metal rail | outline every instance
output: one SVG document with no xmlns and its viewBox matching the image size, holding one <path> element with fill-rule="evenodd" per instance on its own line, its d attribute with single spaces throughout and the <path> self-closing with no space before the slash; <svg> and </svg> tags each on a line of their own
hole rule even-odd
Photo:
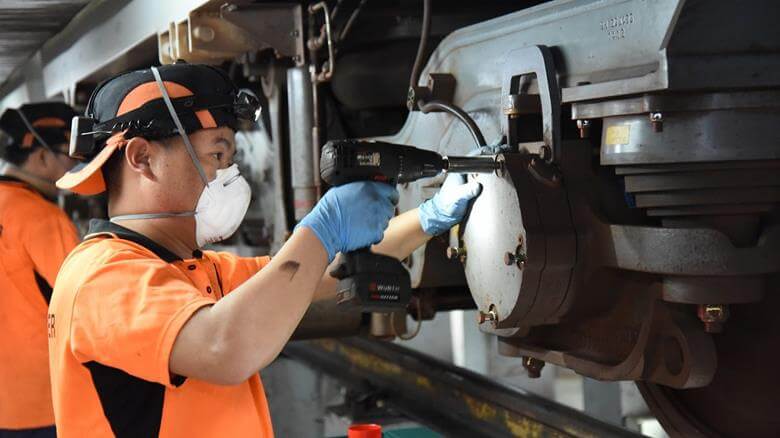
<svg viewBox="0 0 780 438">
<path fill-rule="evenodd" d="M 450 437 L 635 437 L 639 435 L 602 422 L 575 410 L 526 392 L 506 386 L 480 375 L 395 344 L 359 338 L 347 338 L 339 340 L 330 339 L 293 342 L 286 347 L 283 354 L 289 357 L 308 364 L 342 381 L 347 385 L 368 385 L 382 395 L 384 402 L 406 416 Z"/>
</svg>

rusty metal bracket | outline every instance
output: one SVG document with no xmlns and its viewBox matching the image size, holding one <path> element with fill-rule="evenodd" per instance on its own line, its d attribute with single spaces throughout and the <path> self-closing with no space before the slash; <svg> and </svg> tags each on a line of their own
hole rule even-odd
<svg viewBox="0 0 780 438">
<path fill-rule="evenodd" d="M 454 97 L 457 80 L 451 73 L 430 73 L 428 76 L 427 85 L 410 87 L 407 97 L 407 108 L 411 111 L 419 111 L 419 103 L 434 100 L 452 104 Z M 438 113 L 438 110 L 433 111 Z"/>
<path fill-rule="evenodd" d="M 510 52 L 507 56 L 507 61 L 502 82 L 503 109 L 506 116 L 502 121 L 503 127 L 508 136 L 510 146 L 518 147 L 519 141 L 510 126 L 522 111 L 520 104 L 528 99 L 522 99 L 521 78 L 534 75 L 537 83 L 542 117 L 542 144 L 535 142 L 529 146 L 533 149 L 538 149 L 537 153 L 547 163 L 560 162 L 560 150 L 561 136 L 560 132 L 561 98 L 552 54 L 549 48 L 541 45 L 527 47 Z"/>
<path fill-rule="evenodd" d="M 293 3 L 277 3 L 247 4 L 229 3 L 221 6 L 218 10 L 208 8 L 192 11 L 185 21 L 170 23 L 168 31 L 158 33 L 158 46 L 160 63 L 169 64 L 179 60 L 191 62 L 217 64 L 236 58 L 245 53 L 271 48 L 279 58 L 291 58 L 296 65 L 301 66 L 304 62 L 304 54 L 301 5 Z"/>
<path fill-rule="evenodd" d="M 581 374 L 605 381 L 634 380 L 643 380 L 676 388 L 696 388 L 708 385 L 712 380 L 716 370 L 717 361 L 712 337 L 704 333 L 691 315 L 668 309 L 662 302 L 654 300 L 652 295 L 638 295 L 628 300 L 624 297 L 620 298 L 622 306 L 617 307 L 608 318 L 570 326 L 566 333 L 552 332 L 532 333 L 533 339 L 513 338 L 499 338 L 499 352 L 504 355 L 528 357 L 570 368 Z M 626 317 L 628 301 L 635 301 L 643 310 L 639 318 Z M 549 348 L 544 344 L 543 337 L 559 348 Z"/>
<path fill-rule="evenodd" d="M 220 13 L 222 18 L 247 31 L 258 41 L 265 45 L 259 48 L 269 47 L 274 49 L 278 57 L 290 57 L 298 67 L 304 65 L 304 50 L 302 16 L 301 6 L 296 3 L 258 3 L 238 6 L 229 4 L 221 6 Z"/>
</svg>

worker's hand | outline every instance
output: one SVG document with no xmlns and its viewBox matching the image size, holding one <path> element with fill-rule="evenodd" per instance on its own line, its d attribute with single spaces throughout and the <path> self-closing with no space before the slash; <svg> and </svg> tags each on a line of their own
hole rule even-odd
<svg viewBox="0 0 780 438">
<path fill-rule="evenodd" d="M 433 236 L 441 234 L 462 221 L 470 201 L 481 193 L 482 185 L 475 181 L 466 183 L 464 175 L 456 174 L 449 174 L 439 192 L 431 199 L 419 206 L 419 217 L 422 228 L 425 233 Z"/>
<path fill-rule="evenodd" d="M 339 252 L 347 252 L 372 245 L 381 241 L 390 219 L 394 216 L 395 206 L 398 201 L 398 192 L 394 187 L 387 184 L 372 182 L 356 182 L 332 188 L 323 196 L 311 212 L 301 220 L 297 227 L 308 227 L 315 233 L 327 251 L 330 263 Z"/>
</svg>

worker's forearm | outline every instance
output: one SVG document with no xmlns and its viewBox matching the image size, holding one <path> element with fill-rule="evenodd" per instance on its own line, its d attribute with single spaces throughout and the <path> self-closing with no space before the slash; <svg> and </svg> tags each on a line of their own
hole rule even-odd
<svg viewBox="0 0 780 438">
<path fill-rule="evenodd" d="M 393 218 L 385 231 L 383 240 L 372 248 L 374 252 L 391 256 L 400 260 L 407 258 L 413 251 L 428 241 L 432 237 L 424 233 L 420 225 L 418 210 L 414 209 Z M 316 290 L 314 300 L 317 301 L 335 298 L 336 292 L 337 280 L 328 274 L 338 262 L 338 258 L 327 269 Z"/>
<path fill-rule="evenodd" d="M 170 366 L 172 373 L 222 383 L 235 383 L 256 372 L 274 359 L 289 339 L 312 300 L 315 289 L 319 283 L 327 263 L 327 253 L 313 232 L 306 228 L 299 228 L 268 265 L 220 301 L 196 313 L 181 331 L 171 356 Z"/>
<path fill-rule="evenodd" d="M 383 240 L 379 243 L 373 246 L 372 250 L 377 253 L 391 256 L 400 260 L 407 258 L 413 251 L 427 242 L 431 237 L 423 231 L 420 222 L 418 209 L 416 208 L 405 212 L 395 217 L 390 221 L 389 225 L 384 234 Z"/>
<path fill-rule="evenodd" d="M 336 297 L 338 280 L 330 275 L 330 272 L 336 267 L 339 262 L 339 255 L 337 255 L 333 262 L 327 267 L 315 291 L 313 301 L 319 301 L 333 299 Z"/>
</svg>

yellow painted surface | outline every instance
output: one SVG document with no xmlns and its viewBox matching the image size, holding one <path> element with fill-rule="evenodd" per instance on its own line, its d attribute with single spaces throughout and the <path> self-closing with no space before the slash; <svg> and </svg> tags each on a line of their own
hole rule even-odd
<svg viewBox="0 0 780 438">
<path fill-rule="evenodd" d="M 422 376 L 418 376 L 415 382 L 417 386 L 425 389 L 431 391 L 434 389 L 432 384 L 430 380 L 426 377 Z"/>
<path fill-rule="evenodd" d="M 336 343 L 334 340 L 330 339 L 322 339 L 320 340 L 313 341 L 313 342 L 318 344 L 325 350 L 329 352 L 335 352 L 336 350 Z"/>
<path fill-rule="evenodd" d="M 360 350 L 341 345 L 339 347 L 347 357 L 350 363 L 362 368 L 368 369 L 378 374 L 387 375 L 400 375 L 402 371 L 401 367 L 374 355 L 366 353 Z"/>
<path fill-rule="evenodd" d="M 623 125 L 617 125 L 611 126 L 607 128 L 606 132 L 605 145 L 613 145 L 628 144 L 630 140 L 630 125 L 625 124 Z"/>
<path fill-rule="evenodd" d="M 466 403 L 472 415 L 477 418 L 484 421 L 491 421 L 497 416 L 497 412 L 495 408 L 486 403 L 473 398 L 465 394 L 461 394 L 462 398 Z"/>
<path fill-rule="evenodd" d="M 569 427 L 564 427 L 564 431 L 572 436 L 574 436 L 582 438 L 599 438 L 595 435 L 587 434 L 583 434 L 583 432 L 579 430 Z"/>
<path fill-rule="evenodd" d="M 540 424 L 523 417 L 517 417 L 505 411 L 504 416 L 504 422 L 512 435 L 512 436 L 520 438 L 540 438 L 547 435 L 543 435 L 544 427 Z"/>
</svg>

